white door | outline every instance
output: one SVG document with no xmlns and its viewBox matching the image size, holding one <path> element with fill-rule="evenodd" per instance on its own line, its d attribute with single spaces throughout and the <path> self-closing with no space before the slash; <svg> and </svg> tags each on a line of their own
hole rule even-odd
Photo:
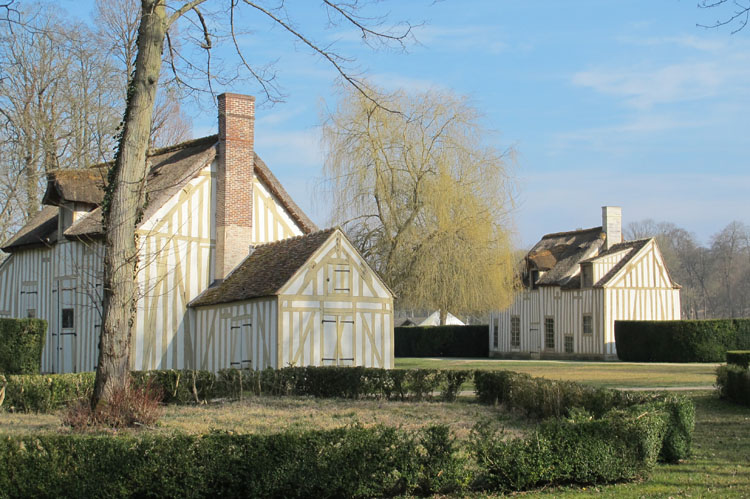
<svg viewBox="0 0 750 499">
<path fill-rule="evenodd" d="M 323 317 L 323 347 L 321 365 L 346 366 L 350 366 L 354 365 L 354 322 L 352 316 L 332 314 L 325 314 Z"/>
<path fill-rule="evenodd" d="M 78 335 L 79 323 L 78 325 L 79 315 L 77 312 L 76 293 L 76 281 L 72 279 L 63 279 L 58 281 L 57 346 L 57 359 L 56 372 L 62 373 L 77 372 L 78 368 L 77 364 L 76 345 Z"/>
</svg>

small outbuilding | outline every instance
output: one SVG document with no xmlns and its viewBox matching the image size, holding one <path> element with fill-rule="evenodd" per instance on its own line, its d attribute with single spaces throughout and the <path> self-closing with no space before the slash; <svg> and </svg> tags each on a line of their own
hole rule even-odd
<svg viewBox="0 0 750 499">
<path fill-rule="evenodd" d="M 393 294 L 360 255 L 340 229 L 333 228 L 253 247 L 249 255 L 222 281 L 207 289 L 189 304 L 195 315 L 196 327 L 196 348 L 200 355 L 197 367 L 214 371 L 223 367 L 250 368 L 258 369 L 305 365 L 361 366 L 387 368 L 393 368 Z"/>
</svg>

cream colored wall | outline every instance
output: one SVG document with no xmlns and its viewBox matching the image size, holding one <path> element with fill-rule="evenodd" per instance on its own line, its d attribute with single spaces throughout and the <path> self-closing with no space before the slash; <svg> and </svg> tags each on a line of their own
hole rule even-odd
<svg viewBox="0 0 750 499">
<path fill-rule="evenodd" d="M 50 248 L 35 248 L 18 251 L 8 256 L 0 269 L 0 317 L 27 317 L 27 308 L 35 308 L 37 318 L 45 319 L 48 324 L 42 356 L 41 368 L 43 372 L 70 372 L 89 371 L 95 368 L 98 352 L 98 338 L 101 325 L 101 305 L 102 291 L 101 280 L 103 247 L 99 242 L 87 243 L 63 241 Z M 62 331 L 60 321 L 60 308 L 74 308 L 74 328 Z M 69 300 L 70 304 L 62 304 L 60 299 L 64 296 Z"/>
<path fill-rule="evenodd" d="M 606 324 L 605 339 L 609 356 L 616 354 L 614 330 L 614 321 L 619 320 L 679 320 L 681 316 L 680 290 L 673 287 L 661 254 L 653 239 L 608 283 L 605 289 L 605 302 Z"/>
<path fill-rule="evenodd" d="M 215 246 L 212 203 L 212 168 L 207 166 L 180 191 L 167 202 L 149 219 L 144 222 L 138 231 L 141 253 L 137 278 L 141 295 L 137 303 L 136 329 L 131 346 L 131 367 L 136 370 L 192 368 L 195 357 L 193 331 L 186 305 L 208 286 L 211 278 L 212 256 Z"/>
<path fill-rule="evenodd" d="M 280 312 L 279 365 L 353 365 L 369 367 L 393 368 L 393 300 L 390 292 L 341 233 L 337 231 L 312 257 L 308 262 L 281 291 L 279 298 Z"/>
<path fill-rule="evenodd" d="M 265 298 L 201 307 L 189 311 L 194 320 L 196 334 L 195 338 L 196 368 L 213 371 L 233 367 L 260 369 L 269 367 L 278 368 L 277 316 L 277 297 Z M 240 366 L 231 364 L 237 361 L 241 362 Z"/>
<path fill-rule="evenodd" d="M 562 290 L 558 287 L 545 287 L 534 290 L 520 292 L 511 306 L 506 310 L 492 313 L 490 317 L 490 352 L 547 353 L 565 354 L 565 336 L 573 336 L 574 353 L 592 355 L 604 354 L 604 318 L 602 302 L 603 290 L 593 288 L 581 290 Z M 555 341 L 554 349 L 548 349 L 545 345 L 544 324 L 546 316 L 554 319 Z M 520 347 L 511 347 L 511 316 L 518 316 L 520 320 Z M 593 334 L 583 334 L 583 314 L 592 314 Z M 496 323 L 499 327 L 499 345 L 495 348 L 493 334 Z"/>
<path fill-rule="evenodd" d="M 304 234 L 277 198 L 271 193 L 263 182 L 257 176 L 254 178 L 253 195 L 253 243 L 257 244 L 279 240 Z"/>
</svg>

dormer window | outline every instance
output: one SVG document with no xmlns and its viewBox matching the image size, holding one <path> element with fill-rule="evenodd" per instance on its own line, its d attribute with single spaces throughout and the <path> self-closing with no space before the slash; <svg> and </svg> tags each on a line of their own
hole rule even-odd
<svg viewBox="0 0 750 499">
<path fill-rule="evenodd" d="M 593 286 L 593 265 L 590 263 L 581 263 L 581 288 L 589 288 Z"/>
<path fill-rule="evenodd" d="M 537 288 L 537 281 L 539 280 L 540 274 L 539 270 L 535 269 L 531 269 L 529 273 L 529 286 L 532 290 Z"/>
</svg>

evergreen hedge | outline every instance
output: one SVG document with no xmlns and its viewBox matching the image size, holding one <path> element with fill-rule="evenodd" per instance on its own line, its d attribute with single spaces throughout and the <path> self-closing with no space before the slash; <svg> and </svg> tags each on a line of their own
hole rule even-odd
<svg viewBox="0 0 750 499">
<path fill-rule="evenodd" d="M 489 357 L 489 346 L 488 325 L 451 326 L 430 326 L 398 327 L 394 328 L 394 357 Z"/>
<path fill-rule="evenodd" d="M 480 402 L 487 404 L 502 404 L 508 409 L 521 412 L 528 417 L 538 419 L 560 419 L 572 416 L 581 409 L 594 418 L 602 418 L 613 410 L 639 410 L 650 411 L 658 409 L 665 419 L 666 429 L 660 447 L 660 459 L 667 462 L 676 462 L 689 456 L 695 420 L 695 409 L 691 400 L 683 396 L 646 394 L 594 387 L 574 382 L 556 381 L 532 377 L 526 374 L 507 371 L 475 371 L 474 378 L 477 395 Z"/>
<path fill-rule="evenodd" d="M 0 436 L 0 495 L 7 497 L 226 497 L 379 497 L 410 493 L 427 494 L 452 491 L 458 484 L 456 459 L 449 433 L 445 427 L 429 427 L 414 433 L 385 427 L 366 428 L 355 426 L 325 431 L 289 432 L 271 435 L 240 435 L 227 432 L 215 432 L 205 435 L 145 435 L 140 437 L 124 436 L 66 435 Z"/>
<path fill-rule="evenodd" d="M 736 350 L 732 351 L 726 351 L 726 360 L 727 364 L 732 364 L 741 367 L 746 368 L 750 367 L 750 350 Z"/>
<path fill-rule="evenodd" d="M 716 384 L 720 397 L 743 405 L 750 406 L 750 369 L 732 364 L 717 367 L 717 379 Z"/>
<path fill-rule="evenodd" d="M 615 336 L 617 352 L 619 360 L 641 362 L 725 362 L 727 350 L 743 350 L 750 349 L 750 319 L 714 319 L 708 320 L 652 321 L 615 321 Z"/>
<path fill-rule="evenodd" d="M 577 420 L 553 419 L 544 423 L 528 437 L 508 440 L 485 428 L 480 428 L 473 436 L 472 449 L 479 468 L 477 480 L 483 489 L 503 492 L 524 490 L 541 486 L 573 483 L 582 485 L 605 483 L 644 478 L 649 474 L 657 460 L 666 428 L 666 417 L 658 407 L 648 407 L 641 411 L 611 411 L 600 419 L 593 419 L 587 414 L 577 413 Z"/>
<path fill-rule="evenodd" d="M 38 374 L 41 369 L 41 358 L 47 327 L 46 321 L 39 319 L 12 319 L 2 318 L 0 322 L 0 373 L 11 374 Z"/>
</svg>

